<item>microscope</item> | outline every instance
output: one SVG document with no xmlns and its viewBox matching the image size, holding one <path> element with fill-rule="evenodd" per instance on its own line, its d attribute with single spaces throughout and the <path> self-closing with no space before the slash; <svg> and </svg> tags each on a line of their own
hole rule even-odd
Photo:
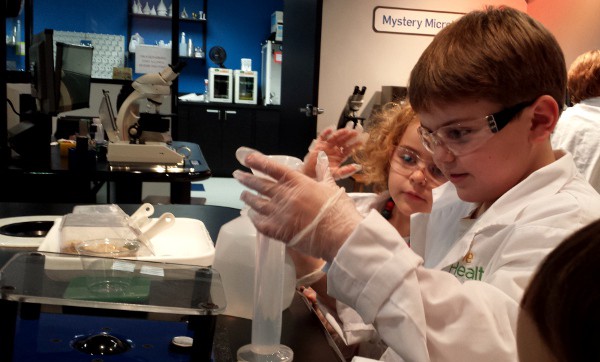
<svg viewBox="0 0 600 362">
<path fill-rule="evenodd" d="M 358 117 L 357 114 L 358 110 L 362 107 L 364 95 L 366 91 L 366 87 L 359 88 L 359 86 L 355 86 L 353 93 L 349 97 L 342 113 L 340 116 L 337 127 L 339 129 L 346 127 L 346 124 L 351 120 L 354 124 L 354 128 L 360 123 L 362 126 L 365 119 L 364 117 Z"/>
<path fill-rule="evenodd" d="M 179 164 L 183 162 L 184 156 L 178 153 L 167 145 L 172 141 L 169 131 L 170 123 L 169 119 L 160 114 L 159 110 L 165 96 L 171 94 L 170 86 L 186 63 L 180 63 L 174 66 L 170 65 L 166 67 L 159 73 L 147 73 L 132 83 L 133 91 L 125 100 L 119 109 L 116 120 L 115 128 L 109 135 L 109 140 L 107 156 L 108 161 L 114 163 L 142 163 Z M 144 112 L 140 109 L 140 105 L 146 99 Z"/>
<path fill-rule="evenodd" d="M 146 141 L 167 142 L 172 141 L 168 133 L 169 127 L 169 120 L 159 115 L 159 109 L 163 102 L 164 97 L 171 94 L 171 87 L 172 81 L 176 79 L 185 63 L 180 63 L 174 66 L 169 65 L 159 73 L 149 73 L 142 76 L 133 82 L 132 86 L 134 90 L 125 100 L 118 111 L 116 123 L 119 131 L 121 140 L 144 144 Z M 140 101 L 147 99 L 145 112 L 141 112 L 140 107 Z"/>
</svg>

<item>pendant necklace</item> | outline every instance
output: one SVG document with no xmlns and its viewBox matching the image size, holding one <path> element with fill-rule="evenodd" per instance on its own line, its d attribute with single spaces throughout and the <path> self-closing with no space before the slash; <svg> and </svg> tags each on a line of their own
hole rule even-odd
<svg viewBox="0 0 600 362">
<path fill-rule="evenodd" d="M 393 210 L 395 206 L 395 203 L 391 197 L 385 202 L 384 207 L 381 211 L 381 215 L 387 220 L 389 220 L 391 218 Z"/>
</svg>

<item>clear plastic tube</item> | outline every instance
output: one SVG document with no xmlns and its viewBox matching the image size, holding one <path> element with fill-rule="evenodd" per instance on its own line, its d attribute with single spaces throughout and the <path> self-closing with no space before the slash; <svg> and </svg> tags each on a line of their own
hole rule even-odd
<svg viewBox="0 0 600 362">
<path fill-rule="evenodd" d="M 255 273 L 254 307 L 253 314 L 251 344 L 243 346 L 237 351 L 237 360 L 247 362 L 268 362 L 272 361 L 285 362 L 293 362 L 293 351 L 287 346 L 280 344 L 282 321 L 282 307 L 284 279 L 285 245 L 278 241 L 269 238 L 258 232 L 255 259 L 256 264 Z"/>
<path fill-rule="evenodd" d="M 252 328 L 252 344 L 259 346 L 271 346 L 279 344 L 281 335 L 282 303 L 283 280 L 285 255 L 285 244 L 269 238 L 260 233 L 257 234 L 256 265 L 261 267 L 256 267 L 255 279 L 254 308 Z"/>
<path fill-rule="evenodd" d="M 257 244 L 255 258 L 255 284 L 251 344 L 243 346 L 237 352 L 238 361 L 264 362 L 271 361 L 289 362 L 293 360 L 293 351 L 287 346 L 280 344 L 282 321 L 282 312 L 284 283 L 285 245 L 281 242 L 267 237 L 257 232 Z M 270 156 L 279 162 L 293 168 L 298 168 L 301 164 L 301 160 L 288 156 Z"/>
</svg>

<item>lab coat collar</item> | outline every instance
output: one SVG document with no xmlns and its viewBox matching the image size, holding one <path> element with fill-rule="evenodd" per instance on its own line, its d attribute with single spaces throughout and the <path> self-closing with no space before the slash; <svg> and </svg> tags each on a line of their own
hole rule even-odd
<svg viewBox="0 0 600 362">
<path fill-rule="evenodd" d="M 580 101 L 579 104 L 597 107 L 600 107 L 600 97 L 592 97 L 594 98 L 590 98 Z"/>
<path fill-rule="evenodd" d="M 492 224 L 497 225 L 506 225 L 514 223 L 521 212 L 523 205 L 523 200 L 534 200 L 549 194 L 553 194 L 557 192 L 570 180 L 574 177 L 577 171 L 571 154 L 566 153 L 561 150 L 555 150 L 556 161 L 535 171 L 522 181 L 507 192 L 494 202 L 486 212 L 482 214 L 480 218 L 473 228 L 479 231 L 483 228 Z"/>
<path fill-rule="evenodd" d="M 419 254 L 424 257 L 426 267 L 441 269 L 461 259 L 468 251 L 475 236 L 486 228 L 513 224 L 518 219 L 527 200 L 534 200 L 539 197 L 558 192 L 577 172 L 571 155 L 560 151 L 555 151 L 556 161 L 534 172 L 506 193 L 490 206 L 470 228 L 465 229 L 464 224 L 459 221 L 470 216 L 478 204 L 462 202 L 456 195 L 452 195 L 453 186 L 446 186 L 439 190 L 441 199 L 434 201 L 434 206 L 429 216 L 418 215 L 412 218 L 411 231 L 414 224 L 415 233 L 411 233 L 412 248 Z M 425 220 L 429 221 L 426 226 L 419 224 Z"/>
</svg>

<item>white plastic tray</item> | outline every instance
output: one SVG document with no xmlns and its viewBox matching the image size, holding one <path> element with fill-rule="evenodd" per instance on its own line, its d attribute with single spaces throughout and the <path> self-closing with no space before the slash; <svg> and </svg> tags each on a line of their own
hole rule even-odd
<svg viewBox="0 0 600 362">
<path fill-rule="evenodd" d="M 215 252 L 214 244 L 210 237 L 208 231 L 202 221 L 196 219 L 186 218 L 176 218 L 173 226 L 152 238 L 152 242 L 155 250 L 155 256 L 142 256 L 130 258 L 140 260 L 193 265 L 200 266 L 210 266 L 213 264 Z M 61 218 L 59 217 L 54 224 L 38 248 L 39 251 L 44 251 L 58 253 L 60 252 L 60 232 Z"/>
</svg>

